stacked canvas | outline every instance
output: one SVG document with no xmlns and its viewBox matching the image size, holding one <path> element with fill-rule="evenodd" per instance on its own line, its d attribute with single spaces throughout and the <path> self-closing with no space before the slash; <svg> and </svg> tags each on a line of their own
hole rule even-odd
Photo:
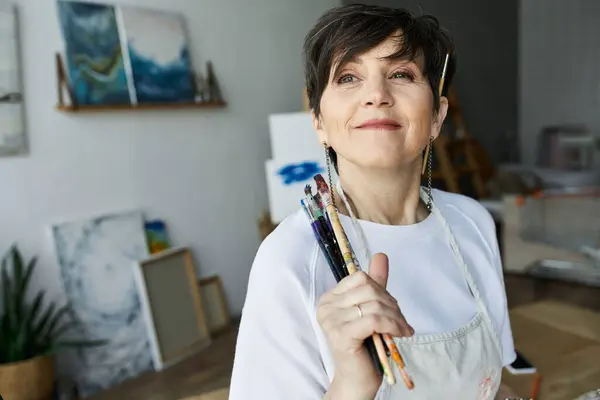
<svg viewBox="0 0 600 400">
<path fill-rule="evenodd" d="M 272 150 L 272 159 L 266 161 L 266 171 L 270 213 L 272 222 L 277 224 L 292 213 L 300 209 L 300 199 L 304 197 L 303 192 L 305 184 L 314 185 L 313 176 L 318 173 L 327 174 L 324 147 L 320 144 L 312 123 L 310 112 L 298 112 L 270 115 L 269 120 L 270 138 Z"/>
</svg>

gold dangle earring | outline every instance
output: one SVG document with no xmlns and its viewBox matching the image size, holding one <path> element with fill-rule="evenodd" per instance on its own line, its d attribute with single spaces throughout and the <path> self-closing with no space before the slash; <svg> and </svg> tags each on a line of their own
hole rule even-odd
<svg viewBox="0 0 600 400">
<path fill-rule="evenodd" d="M 430 136 L 429 142 L 426 147 L 424 156 L 422 164 L 422 176 L 425 172 L 425 168 L 427 167 L 428 176 L 427 177 L 428 179 L 426 191 L 428 195 L 427 206 L 428 211 L 431 212 L 432 206 L 432 197 L 431 193 L 432 187 L 432 145 L 434 138 L 433 136 Z M 438 92 L 439 97 L 442 96 L 450 54 L 448 52 L 445 57 L 443 68 L 439 83 Z"/>
<path fill-rule="evenodd" d="M 330 149 L 325 141 L 324 140 L 323 144 L 325 152 L 325 158 L 327 170 L 328 180 L 332 203 L 335 209 L 337 209 L 335 202 L 334 189 L 333 184 L 332 186 L 331 170 L 331 166 Z"/>
<path fill-rule="evenodd" d="M 431 136 L 426 150 L 427 172 L 427 180 L 428 178 L 427 187 L 427 195 L 428 193 L 427 208 L 430 213 L 432 209 L 432 165 L 432 144 L 435 137 Z"/>
</svg>

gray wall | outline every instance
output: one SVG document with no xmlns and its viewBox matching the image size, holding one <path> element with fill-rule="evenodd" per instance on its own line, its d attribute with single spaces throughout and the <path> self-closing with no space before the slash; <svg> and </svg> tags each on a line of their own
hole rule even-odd
<svg viewBox="0 0 600 400">
<path fill-rule="evenodd" d="M 43 287 L 50 298 L 62 300 L 63 290 L 49 227 L 55 223 L 131 209 L 142 209 L 147 218 L 165 218 L 173 245 L 188 245 L 193 251 L 200 276 L 219 274 L 222 278 L 232 314 L 239 314 L 245 297 L 250 267 L 259 243 L 257 219 L 268 206 L 264 161 L 270 157 L 268 114 L 301 111 L 303 82 L 301 48 L 304 36 L 324 10 L 339 4 L 339 0 L 268 0 L 251 2 L 235 0 L 122 0 L 117 3 L 181 12 L 186 16 L 192 56 L 198 70 L 205 71 L 205 61 L 211 60 L 228 105 L 226 109 L 113 112 L 67 115 L 55 111 L 56 77 L 53 64 L 54 52 L 63 48 L 56 12 L 56 2 L 45 0 L 16 0 L 20 12 L 24 79 L 28 134 L 31 152 L 27 157 L 0 159 L 0 254 L 16 241 L 28 258 L 36 254 L 40 260 L 33 284 Z"/>
<path fill-rule="evenodd" d="M 591 131 L 600 132 L 600 2 L 596 0 L 527 0 L 520 2 L 521 23 L 520 42 L 520 143 L 523 159 L 527 163 L 534 162 L 536 154 L 535 150 L 538 134 L 543 126 L 558 124 L 586 124 Z"/>
<path fill-rule="evenodd" d="M 470 0 L 366 0 L 359 3 L 381 5 L 406 8 L 414 12 L 431 14 L 437 17 L 446 28 L 450 30 L 456 40 L 459 66 L 455 82 L 455 88 L 462 106 L 467 127 L 473 136 L 477 138 L 490 153 L 493 161 L 508 161 L 512 149 L 516 148 L 516 133 L 518 128 L 517 91 L 518 52 L 517 47 L 518 25 L 518 7 L 517 0 L 490 1 Z M 344 4 L 354 2 L 344 0 Z"/>
</svg>

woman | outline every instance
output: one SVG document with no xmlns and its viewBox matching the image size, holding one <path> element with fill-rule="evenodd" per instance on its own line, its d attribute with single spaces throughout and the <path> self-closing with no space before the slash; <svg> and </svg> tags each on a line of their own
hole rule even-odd
<svg viewBox="0 0 600 400">
<path fill-rule="evenodd" d="M 343 225 L 363 270 L 336 283 L 316 242 L 307 219 L 302 210 L 287 218 L 261 245 L 252 268 L 239 333 L 229 400 L 336 399 L 493 399 L 499 389 L 502 367 L 512 362 L 515 357 L 494 223 L 488 212 L 474 199 L 437 190 L 420 190 L 425 148 L 438 136 L 448 107 L 447 99 L 437 93 L 447 53 L 452 54 L 452 41 L 432 17 L 414 17 L 405 10 L 352 4 L 328 11 L 307 36 L 304 48 L 307 92 L 319 141 L 326 147 L 327 159 L 339 173 L 334 199 Z M 376 371 L 362 342 L 374 332 L 391 334 L 404 357 L 415 386 L 411 392 L 399 380 L 392 387 Z M 445 80 L 448 87 L 454 71 L 454 57 L 450 57 Z"/>
</svg>

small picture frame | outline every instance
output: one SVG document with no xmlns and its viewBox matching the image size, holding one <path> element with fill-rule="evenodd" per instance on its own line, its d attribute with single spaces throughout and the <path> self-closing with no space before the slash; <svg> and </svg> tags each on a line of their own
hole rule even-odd
<svg viewBox="0 0 600 400">
<path fill-rule="evenodd" d="M 231 325 L 231 319 L 221 278 L 217 275 L 205 277 L 198 280 L 198 284 L 200 291 L 205 312 L 207 324 L 211 335 L 217 335 L 229 329 Z"/>
<path fill-rule="evenodd" d="M 185 247 L 178 247 L 153 255 L 148 258 L 137 263 L 134 274 L 140 295 L 140 299 L 148 330 L 154 368 L 158 371 L 168 367 L 208 347 L 212 342 L 197 281 L 196 269 L 189 249 Z"/>
</svg>

